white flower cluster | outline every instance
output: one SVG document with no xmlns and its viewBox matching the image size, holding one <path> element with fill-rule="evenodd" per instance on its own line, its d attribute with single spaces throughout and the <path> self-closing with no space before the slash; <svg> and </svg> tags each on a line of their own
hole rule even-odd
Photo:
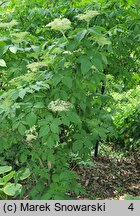
<svg viewBox="0 0 140 216">
<path fill-rule="evenodd" d="M 52 27 L 50 28 L 54 30 L 65 31 L 71 28 L 71 24 L 70 20 L 66 18 L 60 19 L 61 18 L 58 18 L 54 19 L 54 21 L 49 23 L 49 24 L 46 25 L 46 27 Z"/>
<path fill-rule="evenodd" d="M 33 127 L 26 131 L 26 141 L 30 143 L 31 145 L 31 141 L 36 140 L 37 136 L 36 126 L 33 126 Z"/>
<path fill-rule="evenodd" d="M 43 67 L 46 67 L 48 65 L 46 63 L 42 62 L 34 62 L 29 64 L 28 63 L 27 68 L 34 72 Z"/>
<path fill-rule="evenodd" d="M 59 100 L 53 101 L 52 100 L 48 106 L 48 109 L 54 112 L 68 111 L 69 109 L 73 107 L 71 103 L 58 99 Z"/>
<path fill-rule="evenodd" d="M 99 13 L 98 11 L 90 10 L 86 12 L 87 13 L 77 15 L 76 17 L 80 20 L 86 20 L 84 21 L 88 22 L 94 17 L 100 14 Z"/>
<path fill-rule="evenodd" d="M 12 21 L 8 23 L 4 23 L 0 22 L 0 28 L 11 28 L 19 23 L 15 20 L 12 20 Z"/>
<path fill-rule="evenodd" d="M 11 33 L 12 39 L 13 42 L 16 43 L 20 43 L 24 41 L 25 41 L 25 37 L 27 41 L 27 36 L 30 34 L 27 32 L 14 32 L 16 33 Z"/>
</svg>

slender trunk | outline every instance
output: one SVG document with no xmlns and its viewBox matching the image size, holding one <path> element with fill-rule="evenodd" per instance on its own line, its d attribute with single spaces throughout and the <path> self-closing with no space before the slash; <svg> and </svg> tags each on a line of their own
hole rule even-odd
<svg viewBox="0 0 140 216">
<path fill-rule="evenodd" d="M 98 157 L 99 145 L 99 141 L 98 139 L 95 146 L 94 157 L 97 158 Z M 101 95 L 104 95 L 105 91 L 105 82 L 104 81 L 100 81 L 102 82 L 101 91 Z M 101 111 L 102 107 L 102 105 L 100 108 Z"/>
<path fill-rule="evenodd" d="M 98 157 L 98 153 L 99 141 L 97 141 L 95 147 L 94 157 L 97 158 Z"/>
</svg>

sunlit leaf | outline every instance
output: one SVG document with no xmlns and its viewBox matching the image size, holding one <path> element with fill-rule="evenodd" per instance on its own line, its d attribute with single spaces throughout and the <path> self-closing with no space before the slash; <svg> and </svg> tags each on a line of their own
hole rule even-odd
<svg viewBox="0 0 140 216">
<path fill-rule="evenodd" d="M 4 184 L 5 183 L 6 183 L 11 180 L 14 176 L 15 175 L 15 171 L 11 171 L 11 172 L 3 177 Z"/>
<path fill-rule="evenodd" d="M 6 62 L 2 59 L 0 59 L 0 66 L 3 67 L 7 67 L 6 64 Z"/>
<path fill-rule="evenodd" d="M 20 180 L 24 180 L 29 177 L 31 173 L 29 168 L 24 168 L 26 169 L 23 169 L 19 171 L 18 171 L 17 175 L 18 174 Z"/>
<path fill-rule="evenodd" d="M 16 54 L 17 50 L 18 50 L 16 46 L 10 46 L 9 49 L 12 53 Z"/>
<path fill-rule="evenodd" d="M 12 170 L 12 167 L 10 166 L 0 166 L 0 174 L 3 174 Z"/>
<path fill-rule="evenodd" d="M 7 183 L 5 187 L 3 189 L 4 193 L 8 195 L 9 196 L 15 196 L 16 194 L 20 194 L 22 189 L 22 185 L 21 184 Z"/>
</svg>

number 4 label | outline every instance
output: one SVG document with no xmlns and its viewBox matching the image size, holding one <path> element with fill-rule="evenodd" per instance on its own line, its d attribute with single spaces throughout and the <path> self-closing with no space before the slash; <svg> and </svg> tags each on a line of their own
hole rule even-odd
<svg viewBox="0 0 140 216">
<path fill-rule="evenodd" d="M 131 203 L 128 208 L 129 210 L 133 211 L 134 209 L 133 203 Z"/>
</svg>

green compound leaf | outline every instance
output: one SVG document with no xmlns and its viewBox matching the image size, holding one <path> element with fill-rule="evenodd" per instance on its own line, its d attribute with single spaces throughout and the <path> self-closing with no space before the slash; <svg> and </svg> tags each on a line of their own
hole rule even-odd
<svg viewBox="0 0 140 216">
<path fill-rule="evenodd" d="M 97 57 L 95 57 L 92 61 L 93 65 L 99 70 L 103 70 L 103 66 L 102 59 Z"/>
<path fill-rule="evenodd" d="M 84 144 L 83 144 L 82 140 L 78 140 L 73 143 L 73 147 L 72 148 L 75 153 L 79 151 L 83 148 Z"/>
<path fill-rule="evenodd" d="M 26 128 L 21 122 L 18 128 L 19 133 L 22 135 L 24 135 L 26 130 Z"/>
<path fill-rule="evenodd" d="M 53 134 L 54 133 L 58 133 L 59 131 L 58 125 L 53 122 L 52 122 L 50 126 L 50 128 Z"/>
<path fill-rule="evenodd" d="M 78 60 L 81 64 L 81 71 L 83 75 L 87 74 L 91 68 L 92 66 L 92 64 L 89 59 L 87 55 L 82 55 L 84 56 L 80 56 Z"/>
<path fill-rule="evenodd" d="M 87 32 L 87 31 L 88 30 L 84 29 L 80 31 L 76 34 L 76 40 L 79 42 L 84 38 Z"/>
<path fill-rule="evenodd" d="M 24 180 L 28 178 L 29 177 L 31 173 L 29 168 L 26 168 L 18 171 L 19 178 L 20 180 Z"/>
<path fill-rule="evenodd" d="M 57 118 L 55 120 L 54 118 L 50 125 L 50 130 L 51 128 L 52 133 L 54 133 L 58 134 L 59 132 L 59 125 L 61 124 L 61 120 Z"/>
<path fill-rule="evenodd" d="M 18 95 L 21 99 L 23 99 L 27 92 L 27 91 L 26 87 L 25 89 L 21 89 Z"/>
<path fill-rule="evenodd" d="M 48 134 L 50 130 L 49 126 L 48 125 L 44 125 L 40 128 L 39 133 L 39 137 L 49 136 L 48 135 Z"/>
<path fill-rule="evenodd" d="M 67 76 L 65 78 L 64 76 L 63 82 L 67 87 L 71 89 L 72 87 L 72 78 Z"/>
<path fill-rule="evenodd" d="M 23 153 L 23 155 L 22 153 L 19 159 L 21 163 L 25 163 L 27 160 L 27 155 Z"/>
<path fill-rule="evenodd" d="M 31 112 L 32 113 L 28 113 L 26 117 L 26 122 L 30 127 L 34 126 L 37 120 L 37 115 L 36 117 L 35 113 Z"/>
</svg>

